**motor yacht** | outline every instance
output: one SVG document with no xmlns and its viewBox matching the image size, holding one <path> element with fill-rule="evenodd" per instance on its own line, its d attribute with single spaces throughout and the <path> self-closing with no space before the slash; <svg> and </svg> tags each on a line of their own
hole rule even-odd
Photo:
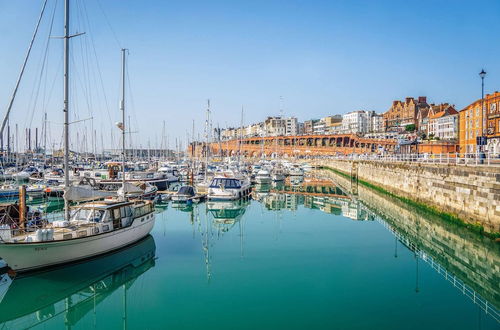
<svg viewBox="0 0 500 330">
<path fill-rule="evenodd" d="M 274 182 L 281 182 L 285 180 L 285 172 L 282 166 L 275 166 L 271 172 L 271 180 Z"/>
<path fill-rule="evenodd" d="M 247 178 L 231 175 L 225 174 L 220 175 L 215 175 L 211 182 L 209 186 L 208 192 L 208 196 L 207 196 L 209 200 L 235 200 L 243 198 L 249 196 L 251 193 L 251 186 L 250 182 Z"/>
<path fill-rule="evenodd" d="M 258 171 L 255 177 L 255 182 L 258 184 L 267 184 L 271 183 L 272 180 L 269 171 L 265 170 L 266 169 L 262 169 Z"/>
</svg>

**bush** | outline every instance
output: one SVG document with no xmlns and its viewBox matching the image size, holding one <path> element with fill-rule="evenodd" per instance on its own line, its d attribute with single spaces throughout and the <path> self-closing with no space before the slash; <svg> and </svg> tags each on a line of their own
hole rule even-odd
<svg viewBox="0 0 500 330">
<path fill-rule="evenodd" d="M 415 131 L 416 127 L 416 125 L 414 124 L 410 124 L 405 126 L 405 131 L 410 132 L 411 132 Z"/>
</svg>

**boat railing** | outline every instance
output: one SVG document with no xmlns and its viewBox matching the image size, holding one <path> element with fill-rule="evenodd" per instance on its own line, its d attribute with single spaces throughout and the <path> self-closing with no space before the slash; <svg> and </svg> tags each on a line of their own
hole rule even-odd
<svg viewBox="0 0 500 330">
<path fill-rule="evenodd" d="M 25 223 L 21 224 L 15 219 L 6 214 L 0 218 L 0 242 L 7 243 L 28 242 L 39 242 L 77 238 L 99 234 L 101 232 L 107 232 L 123 226 L 121 219 L 118 221 L 108 221 L 104 222 L 98 221 L 66 221 L 62 214 L 50 216 L 50 219 L 46 218 L 31 218 L 26 219 Z"/>
<path fill-rule="evenodd" d="M 46 226 L 47 220 L 42 218 L 38 215 L 28 215 L 25 220 L 21 224 L 20 220 L 13 217 L 8 213 L 4 213 L 0 218 L 0 242 L 8 242 L 12 241 L 14 237 L 18 237 L 23 240 L 38 230 Z"/>
</svg>

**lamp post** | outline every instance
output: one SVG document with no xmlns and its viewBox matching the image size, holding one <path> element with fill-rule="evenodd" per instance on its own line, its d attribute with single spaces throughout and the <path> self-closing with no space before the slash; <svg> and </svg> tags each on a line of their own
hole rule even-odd
<svg viewBox="0 0 500 330">
<path fill-rule="evenodd" d="M 483 143 L 483 140 L 486 135 L 486 111 L 484 107 L 484 79 L 486 75 L 486 72 L 483 68 L 479 74 L 479 75 L 481 79 L 481 101 L 482 121 L 482 135 L 483 139 L 481 139 L 481 143 Z M 484 145 L 480 146 L 481 150 L 482 151 L 484 151 Z"/>
<path fill-rule="evenodd" d="M 486 73 L 484 69 L 482 69 L 482 70 L 479 74 L 479 75 L 481 79 L 481 102 L 483 117 L 483 136 L 487 135 L 486 134 L 486 112 L 484 108 L 484 79 L 486 75 Z"/>
</svg>

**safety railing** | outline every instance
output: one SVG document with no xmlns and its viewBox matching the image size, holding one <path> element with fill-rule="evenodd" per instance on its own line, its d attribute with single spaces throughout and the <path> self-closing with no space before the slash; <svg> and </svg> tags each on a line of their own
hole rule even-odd
<svg viewBox="0 0 500 330">
<path fill-rule="evenodd" d="M 358 154 L 342 155 L 328 156 L 314 157 L 314 160 L 321 160 L 334 159 L 343 160 L 360 160 L 371 161 L 394 162 L 412 162 L 436 164 L 474 165 L 496 166 L 500 166 L 500 153 L 483 153 L 455 153 L 433 154 L 420 153 L 394 154 Z"/>
<path fill-rule="evenodd" d="M 480 295 L 473 289 L 466 284 L 459 278 L 449 271 L 439 263 L 431 256 L 422 250 L 407 237 L 401 234 L 388 223 L 378 216 L 374 218 L 387 229 L 402 243 L 407 246 L 410 250 L 414 252 L 416 256 L 425 262 L 434 270 L 448 281 L 464 295 L 469 298 L 472 302 L 478 306 L 488 315 L 500 323 L 500 311 L 492 304 Z"/>
</svg>

